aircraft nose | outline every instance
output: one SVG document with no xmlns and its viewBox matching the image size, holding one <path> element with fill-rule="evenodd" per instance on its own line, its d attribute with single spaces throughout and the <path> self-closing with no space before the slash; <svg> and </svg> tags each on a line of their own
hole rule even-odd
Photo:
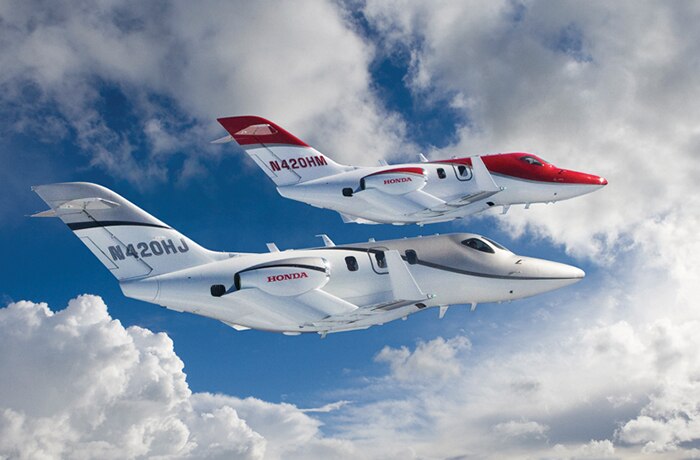
<svg viewBox="0 0 700 460">
<path fill-rule="evenodd" d="M 555 276 L 552 277 L 557 277 L 565 279 L 575 280 L 575 282 L 579 281 L 585 277 L 585 272 L 581 269 L 577 267 L 565 264 L 559 263 L 555 263 L 558 265 L 555 267 L 549 268 Z"/>
<path fill-rule="evenodd" d="M 534 269 L 533 275 L 543 280 L 548 280 L 557 287 L 561 287 L 578 282 L 585 277 L 585 272 L 579 268 L 574 266 L 552 261 L 540 259 L 531 259 L 528 264 Z"/>
<path fill-rule="evenodd" d="M 556 182 L 562 182 L 571 184 L 590 185 L 602 187 L 608 184 L 608 182 L 605 178 L 591 174 L 575 171 L 561 169 L 557 175 Z"/>
</svg>

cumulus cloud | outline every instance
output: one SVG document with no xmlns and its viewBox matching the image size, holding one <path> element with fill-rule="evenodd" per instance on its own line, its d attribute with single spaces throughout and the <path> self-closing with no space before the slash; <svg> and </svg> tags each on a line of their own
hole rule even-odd
<svg viewBox="0 0 700 460">
<path fill-rule="evenodd" d="M 42 304 L 18 303 L 0 312 L 3 369 L 15 369 L 1 390 L 0 450 L 4 455 L 90 457 L 92 453 L 177 456 L 308 457 L 447 458 L 590 458 L 697 457 L 700 442 L 697 350 L 700 316 L 695 288 L 700 271 L 693 255 L 700 254 L 700 188 L 698 84 L 698 6 L 693 3 L 617 3 L 614 10 L 604 3 L 501 2 L 462 3 L 368 2 L 363 12 L 384 52 L 405 46 L 411 61 L 406 80 L 414 98 L 429 104 L 447 99 L 468 121 L 458 129 L 459 141 L 431 155 L 531 150 L 559 165 L 607 176 L 611 184 L 601 192 L 553 206 L 536 206 L 525 212 L 513 209 L 498 222 L 515 236 L 526 232 L 564 245 L 573 254 L 603 265 L 566 300 L 551 304 L 527 303 L 548 312 L 527 316 L 508 335 L 497 331 L 488 347 L 461 335 L 419 342 L 413 347 L 384 347 L 374 359 L 387 367 L 385 375 L 347 390 L 353 403 L 318 408 L 338 438 L 323 437 L 319 421 L 291 405 L 190 392 L 168 337 L 136 328 L 125 329 L 108 317 L 100 301 L 89 297 L 74 301 L 67 310 L 53 314 Z M 342 160 L 359 161 L 391 150 L 403 134 L 401 118 L 384 112 L 373 95 L 367 67 L 376 49 L 348 27 L 342 13 L 333 5 L 314 3 L 309 8 L 218 5 L 219 17 L 183 4 L 112 4 L 63 14 L 60 7 L 44 9 L 4 3 L 0 57 L 3 100 L 58 105 L 59 115 L 47 118 L 45 136 L 62 137 L 74 132 L 97 166 L 135 169 L 127 176 L 163 177 L 163 161 L 177 146 L 214 131 L 204 120 L 239 109 L 268 115 Z M 133 138 L 114 130 L 94 106 L 100 99 L 93 77 L 113 83 L 138 108 L 151 155 L 145 163 L 133 158 Z M 28 110 L 12 120 L 16 130 L 38 131 Z M 153 93 L 170 98 L 181 114 L 168 115 Z M 196 175 L 202 165 L 193 158 L 186 173 Z M 319 31 L 309 25 L 312 16 L 326 22 Z M 260 40 L 250 18 L 268 34 Z M 293 35 L 289 49 L 278 45 Z"/>
<path fill-rule="evenodd" d="M 214 118 L 227 115 L 258 114 L 269 117 L 341 160 L 372 161 L 396 149 L 404 126 L 399 117 L 384 110 L 372 91 L 368 68 L 374 49 L 349 27 L 343 10 L 334 2 L 314 1 L 292 4 L 211 2 L 203 4 L 157 2 L 147 3 L 124 0 L 111 2 L 53 2 L 39 5 L 31 2 L 5 2 L 0 8 L 0 53 L 2 102 L 8 109 L 3 132 L 23 132 L 52 143 L 71 135 L 93 165 L 137 184 L 147 179 L 164 180 L 168 172 L 168 160 L 175 154 L 208 158 L 234 146 L 213 147 L 206 144 L 220 132 Z M 119 104 L 119 113 L 105 104 Z"/>
<path fill-rule="evenodd" d="M 431 154 L 436 157 L 456 154 L 522 150 L 538 152 L 558 165 L 604 175 L 611 181 L 605 190 L 577 200 L 510 213 L 497 221 L 515 237 L 527 233 L 565 246 L 570 253 L 598 264 L 598 280 L 585 282 L 567 302 L 550 306 L 546 315 L 533 314 L 514 335 L 500 336 L 498 345 L 453 351 L 447 377 L 429 390 L 420 385 L 422 369 L 429 373 L 432 361 L 440 362 L 444 352 L 431 354 L 432 347 L 384 349 L 379 355 L 389 366 L 389 385 L 402 385 L 403 395 L 362 408 L 349 408 L 363 421 L 362 409 L 382 422 L 379 438 L 412 437 L 418 454 L 435 457 L 638 458 L 660 452 L 671 459 L 697 456 L 698 367 L 695 335 L 700 319 L 694 287 L 700 277 L 700 270 L 689 255 L 699 253 L 700 189 L 696 180 L 699 112 L 696 105 L 698 62 L 687 58 L 697 53 L 697 29 L 692 26 L 700 14 L 696 4 L 621 3 L 614 10 L 602 3 L 499 2 L 462 4 L 444 2 L 428 6 L 412 1 L 369 2 L 364 7 L 365 17 L 388 49 L 407 49 L 411 58 L 407 83 L 415 98 L 431 103 L 448 99 L 467 116 L 456 143 Z M 344 419 L 349 430 L 368 436 L 375 427 Z"/>
<path fill-rule="evenodd" d="M 375 356 L 375 361 L 388 363 L 391 369 L 391 377 L 398 381 L 410 382 L 423 381 L 428 382 L 432 385 L 438 382 L 460 374 L 460 363 L 456 355 L 461 351 L 470 348 L 471 344 L 466 337 L 459 336 L 448 340 L 441 338 L 434 339 L 429 342 L 420 342 L 412 353 L 406 346 L 396 349 L 385 347 Z"/>
<path fill-rule="evenodd" d="M 700 372 L 697 331 L 700 324 L 697 302 L 685 301 L 693 287 L 658 268 L 623 276 L 622 280 L 608 279 L 581 292 L 547 318 L 532 312 L 516 331 L 511 329 L 507 337 L 494 328 L 495 344 L 466 346 L 466 336 L 418 342 L 415 347 L 383 348 L 376 359 L 387 364 L 387 373 L 353 395 L 354 404 L 332 418 L 332 423 L 347 438 L 378 443 L 388 439 L 412 448 L 418 458 L 447 458 L 465 456 L 479 458 L 651 458 L 660 452 L 670 458 L 688 458 L 696 455 L 693 446 L 700 441 L 698 383 Z M 380 395 L 378 401 L 362 394 Z M 613 272 L 630 262 L 620 262 Z"/>
<path fill-rule="evenodd" d="M 45 304 L 24 301 L 13 303 L 0 310 L 0 365 L 4 382 L 0 390 L 0 458 L 135 458 L 152 457 L 175 458 L 265 458 L 354 457 L 358 454 L 348 442 L 324 437 L 319 430 L 321 423 L 290 404 L 272 404 L 253 398 L 241 399 L 229 396 L 190 392 L 182 362 L 174 352 L 172 340 L 164 333 L 154 333 L 139 327 L 124 328 L 120 322 L 110 317 L 104 303 L 99 297 L 84 295 L 70 301 L 67 308 L 55 313 Z"/>
<path fill-rule="evenodd" d="M 416 99 L 453 101 L 468 120 L 458 130 L 460 139 L 432 156 L 505 151 L 533 151 L 562 167 L 587 171 L 607 177 L 611 183 L 605 190 L 570 202 L 536 206 L 526 212 L 514 209 L 498 222 L 516 236 L 526 231 L 566 246 L 575 255 L 609 263 L 620 249 L 654 244 L 655 239 L 648 230 L 682 233 L 698 227 L 697 212 L 688 211 L 700 209 L 697 154 L 700 138 L 697 130 L 700 110 L 695 102 L 700 96 L 696 82 L 700 64 L 689 56 L 698 55 L 699 31 L 694 25 L 700 17 L 698 4 L 619 2 L 612 8 L 604 2 L 560 3 L 533 0 L 459 4 L 447 1 L 428 4 L 399 0 L 390 2 L 369 0 L 364 10 L 367 19 L 390 49 L 409 49 L 412 68 L 406 80 Z"/>
<path fill-rule="evenodd" d="M 512 421 L 498 423 L 492 427 L 494 433 L 505 438 L 522 437 L 528 437 L 532 436 L 536 438 L 542 437 L 550 427 L 531 421 L 520 421 L 510 420 Z"/>
</svg>

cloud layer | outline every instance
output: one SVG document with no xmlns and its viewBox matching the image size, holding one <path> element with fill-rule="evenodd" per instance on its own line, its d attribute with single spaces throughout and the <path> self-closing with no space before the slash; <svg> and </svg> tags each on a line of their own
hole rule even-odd
<svg viewBox="0 0 700 460">
<path fill-rule="evenodd" d="M 70 301 L 68 308 L 55 313 L 45 304 L 21 301 L 0 309 L 0 367 L 3 371 L 3 384 L 0 388 L 0 456 L 11 458 L 129 458 L 161 456 L 171 458 L 356 458 L 359 454 L 367 458 L 445 458 L 465 456 L 480 458 L 640 458 L 662 453 L 668 458 L 688 458 L 699 454 L 692 446 L 700 439 L 698 397 L 700 315 L 687 300 L 688 288 L 670 279 L 630 294 L 618 283 L 605 282 L 595 294 L 584 294 L 567 306 L 567 310 L 543 316 L 540 310 L 532 313 L 522 326 L 494 347 L 473 346 L 465 334 L 419 342 L 413 347 L 379 349 L 374 360 L 387 365 L 384 375 L 349 382 L 333 392 L 345 400 L 314 409 L 300 409 L 290 404 L 275 404 L 256 399 L 191 392 L 169 336 L 135 326 L 126 328 L 110 317 L 101 298 L 85 295 Z M 659 313 L 660 299 L 674 299 Z"/>
<path fill-rule="evenodd" d="M 374 49 L 349 27 L 344 12 L 331 2 L 309 1 L 294 4 L 265 2 L 246 3 L 216 2 L 201 4 L 158 2 L 145 4 L 141 2 L 53 2 L 39 6 L 19 1 L 0 5 L 0 28 L 1 102 L 10 109 L 3 130 L 10 133 L 22 132 L 52 143 L 68 138 L 78 145 L 91 164 L 136 184 L 149 180 L 166 180 L 170 158 L 175 154 L 187 156 L 178 174 L 184 178 L 201 172 L 201 162 L 224 151 L 206 144 L 223 133 L 214 118 L 231 115 L 256 114 L 269 117 L 321 148 L 325 148 L 341 161 L 370 161 L 399 149 L 399 139 L 404 126 L 399 117 L 384 110 L 372 91 L 368 68 Z M 136 122 L 124 127 L 122 118 L 125 112 Z M 117 110 L 106 105 L 117 103 Z"/>
<path fill-rule="evenodd" d="M 700 457 L 698 329 L 700 317 L 695 289 L 700 272 L 694 256 L 700 253 L 699 85 L 700 8 L 696 2 L 651 3 L 617 2 L 613 10 L 604 2 L 419 2 L 370 0 L 360 5 L 372 37 L 363 36 L 343 9 L 332 3 L 231 5 L 107 2 L 98 5 L 50 3 L 39 8 L 22 1 L 0 5 L 0 98 L 4 132 L 35 134 L 47 142 L 68 138 L 81 148 L 89 164 L 134 182 L 171 178 L 167 163 L 174 154 L 187 155 L 178 177 L 198 174 L 202 160 L 219 153 L 199 143 L 217 136 L 213 116 L 251 112 L 269 116 L 344 162 L 371 162 L 398 149 L 406 128 L 400 116 L 387 111 L 372 89 L 371 62 L 381 54 L 410 56 L 405 82 L 415 103 L 431 105 L 446 101 L 468 121 L 457 126 L 457 142 L 431 154 L 435 156 L 515 150 L 532 150 L 558 165 L 604 175 L 611 183 L 604 191 L 569 202 L 512 211 L 498 221 L 508 233 L 547 238 L 596 265 L 596 276 L 572 290 L 571 298 L 549 306 L 530 301 L 533 310 L 506 333 L 495 327 L 490 346 L 472 342 L 468 333 L 379 350 L 374 360 L 387 365 L 385 375 L 337 389 L 342 398 L 354 402 L 318 408 L 334 437 L 323 436 L 320 420 L 291 405 L 190 392 L 168 336 L 137 328 L 126 329 L 110 318 L 100 298 L 86 296 L 72 301 L 68 309 L 53 314 L 46 305 L 20 301 L 0 311 L 0 366 L 5 384 L 0 387 L 0 455 L 25 458 L 138 456 L 248 458 L 372 457 L 379 458 L 583 458 Z M 110 90 L 138 120 L 136 127 L 123 127 L 103 105 Z"/>
<path fill-rule="evenodd" d="M 573 254 L 608 262 L 624 247 L 654 244 L 653 231 L 686 232 L 679 227 L 697 228 L 700 190 L 696 178 L 700 170 L 697 153 L 700 142 L 698 129 L 700 88 L 697 84 L 700 33 L 694 25 L 700 17 L 698 4 L 681 2 L 669 4 L 629 2 L 616 2 L 614 9 L 604 2 L 552 3 L 544 1 L 471 3 L 467 5 L 447 1 L 428 4 L 398 0 L 390 2 L 369 0 L 364 12 L 389 49 L 408 49 L 412 64 L 406 81 L 417 100 L 451 100 L 470 120 L 459 128 L 459 141 L 433 156 L 501 151 L 534 151 L 561 167 L 587 171 L 607 177 L 611 184 L 602 192 L 553 206 L 536 206 L 528 212 L 515 211 L 500 219 L 502 227 L 517 234 L 526 230 L 565 245 Z"/>
<path fill-rule="evenodd" d="M 631 458 L 652 458 L 661 451 L 665 458 L 695 458 L 699 452 L 693 447 L 700 439 L 698 385 L 700 363 L 696 351 L 700 345 L 696 332 L 700 324 L 696 302 L 690 301 L 691 287 L 676 280 L 659 281 L 660 271 L 646 279 L 647 289 L 639 288 L 645 282 L 636 275 L 626 277 L 622 283 L 607 281 L 598 286 L 597 293 L 581 293 L 562 310 L 534 311 L 508 336 L 494 325 L 495 346 L 468 346 L 467 336 L 459 335 L 448 340 L 440 338 L 418 343 L 414 350 L 385 348 L 376 357 L 388 365 L 388 372 L 358 393 L 380 395 L 379 400 L 359 404 L 357 393 L 343 394 L 357 402 L 334 416 L 334 422 L 343 427 L 346 435 L 380 443 L 390 439 L 402 446 L 411 446 L 417 458 Z"/>
<path fill-rule="evenodd" d="M 357 454 L 348 442 L 324 438 L 319 429 L 321 423 L 290 404 L 272 404 L 253 398 L 241 399 L 228 396 L 191 392 L 187 384 L 182 362 L 175 353 L 171 339 L 164 333 L 155 334 L 140 327 L 125 328 L 108 314 L 105 304 L 99 297 L 84 295 L 71 301 L 66 309 L 53 313 L 47 305 L 24 301 L 11 304 L 0 310 L 0 367 L 3 371 L 3 384 L 0 388 L 0 458 L 158 458 L 215 458 L 228 459 L 352 457 Z"/>
</svg>

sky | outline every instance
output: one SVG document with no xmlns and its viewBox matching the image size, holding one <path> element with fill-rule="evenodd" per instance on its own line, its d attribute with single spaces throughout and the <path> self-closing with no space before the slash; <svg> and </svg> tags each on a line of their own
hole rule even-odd
<svg viewBox="0 0 700 460">
<path fill-rule="evenodd" d="M 400 0 L 268 2 L 4 1 L 0 6 L 0 458 L 265 458 L 487 459 L 700 458 L 700 307 L 695 290 L 700 274 L 695 256 L 700 253 L 700 104 L 700 3 L 688 1 L 553 2 L 549 1 L 427 2 Z M 555 292 L 510 303 L 452 307 L 441 321 L 433 309 L 367 331 L 293 337 L 257 331 L 236 331 L 216 321 L 124 298 L 115 280 L 59 220 L 26 217 L 45 208 L 30 186 L 62 181 L 90 181 L 109 187 L 209 249 L 261 253 L 269 241 L 283 249 L 320 246 L 319 232 L 343 243 L 463 231 L 483 233 L 519 253 L 577 265 L 588 273 L 582 282 Z M 415 160 L 420 152 L 433 159 L 511 151 L 530 151 L 559 166 L 603 176 L 610 182 L 603 190 L 573 200 L 422 227 L 344 225 L 337 214 L 281 198 L 269 180 L 234 144 L 212 145 L 209 141 L 226 135 L 215 118 L 246 114 L 268 117 L 340 163 L 364 165 Z"/>
</svg>

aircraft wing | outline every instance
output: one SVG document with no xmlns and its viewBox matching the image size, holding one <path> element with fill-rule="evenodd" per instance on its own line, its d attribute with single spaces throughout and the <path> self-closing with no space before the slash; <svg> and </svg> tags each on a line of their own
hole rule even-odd
<svg viewBox="0 0 700 460">
<path fill-rule="evenodd" d="M 433 195 L 420 190 L 411 191 L 401 195 L 394 195 L 386 193 L 378 189 L 366 189 L 354 193 L 354 195 L 374 207 L 379 208 L 391 215 L 397 213 L 404 215 L 411 215 L 435 208 L 443 208 L 445 205 L 445 201 L 438 198 Z"/>
<path fill-rule="evenodd" d="M 385 253 L 387 263 L 390 293 L 387 299 L 381 302 L 363 305 L 353 304 L 320 288 L 311 290 L 296 296 L 277 296 L 263 291 L 257 288 L 246 288 L 226 294 L 231 300 L 252 306 L 257 306 L 254 310 L 260 312 L 263 306 L 266 321 L 286 325 L 288 333 L 317 332 L 324 337 L 326 333 L 368 328 L 373 325 L 385 323 L 418 311 L 425 306 L 420 303 L 433 297 L 424 293 L 416 283 L 398 251 L 392 250 Z M 230 321 L 220 318 L 227 324 L 238 329 L 246 328 L 246 317 L 240 317 Z M 260 313 L 250 313 L 251 319 Z"/>
</svg>

